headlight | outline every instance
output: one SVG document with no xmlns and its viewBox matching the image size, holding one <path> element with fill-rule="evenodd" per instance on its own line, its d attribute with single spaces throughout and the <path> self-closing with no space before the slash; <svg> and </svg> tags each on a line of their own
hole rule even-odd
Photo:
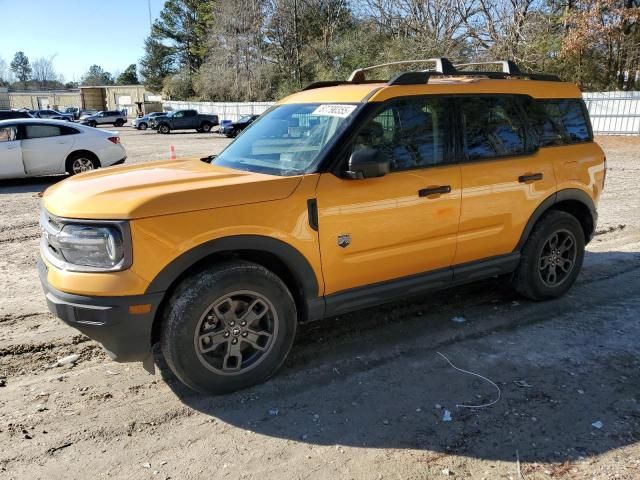
<svg viewBox="0 0 640 480">
<path fill-rule="evenodd" d="M 130 230 L 127 222 L 106 222 L 78 221 L 56 218 L 43 211 L 41 222 L 43 233 L 41 248 L 43 256 L 56 267 L 66 270 L 75 271 L 114 271 L 123 270 L 129 267 L 131 263 Z"/>
<path fill-rule="evenodd" d="M 122 233 L 116 228 L 104 226 L 75 225 L 70 224 L 63 227 L 57 238 L 60 252 L 67 262 L 76 265 L 110 269 L 116 266 L 123 260 L 124 256 Z"/>
</svg>

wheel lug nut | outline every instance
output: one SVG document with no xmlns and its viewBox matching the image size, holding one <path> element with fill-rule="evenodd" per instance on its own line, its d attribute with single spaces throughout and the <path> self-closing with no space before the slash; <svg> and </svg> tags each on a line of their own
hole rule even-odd
<svg viewBox="0 0 640 480">
<path fill-rule="evenodd" d="M 242 337 L 247 337 L 248 333 L 247 332 L 243 332 L 242 335 Z"/>
<path fill-rule="evenodd" d="M 225 339 L 227 336 L 228 338 L 230 334 L 227 330 L 224 334 Z"/>
<path fill-rule="evenodd" d="M 242 321 L 240 325 L 242 326 L 246 326 L 246 321 Z"/>
<path fill-rule="evenodd" d="M 237 344 L 238 341 L 237 338 L 233 338 L 231 343 L 233 344 Z"/>
<path fill-rule="evenodd" d="M 230 326 L 234 326 L 235 325 L 235 321 L 231 321 L 230 324 Z"/>
</svg>

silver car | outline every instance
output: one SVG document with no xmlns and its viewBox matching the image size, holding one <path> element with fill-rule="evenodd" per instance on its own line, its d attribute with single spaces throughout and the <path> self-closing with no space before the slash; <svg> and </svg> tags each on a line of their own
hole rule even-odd
<svg viewBox="0 0 640 480">
<path fill-rule="evenodd" d="M 101 111 L 93 115 L 82 117 L 80 123 L 86 125 L 93 127 L 104 124 L 110 124 L 115 126 L 120 127 L 126 123 L 127 119 L 126 115 L 122 112 L 118 111 Z"/>
<path fill-rule="evenodd" d="M 164 112 L 151 112 L 141 117 L 134 119 L 132 122 L 133 127 L 139 130 L 145 130 L 151 126 L 151 120 L 155 117 L 167 114 Z"/>
</svg>

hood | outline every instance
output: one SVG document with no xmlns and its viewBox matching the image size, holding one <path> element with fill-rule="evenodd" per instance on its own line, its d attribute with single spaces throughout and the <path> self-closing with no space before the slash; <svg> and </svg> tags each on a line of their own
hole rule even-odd
<svg viewBox="0 0 640 480">
<path fill-rule="evenodd" d="M 282 177 L 248 172 L 215 166 L 196 159 L 188 160 L 173 160 L 107 168 L 74 176 L 48 188 L 43 197 L 43 206 L 53 215 L 70 218 L 93 219 L 130 219 L 187 212 L 282 199 L 292 194 L 300 181 L 301 177 Z"/>
</svg>

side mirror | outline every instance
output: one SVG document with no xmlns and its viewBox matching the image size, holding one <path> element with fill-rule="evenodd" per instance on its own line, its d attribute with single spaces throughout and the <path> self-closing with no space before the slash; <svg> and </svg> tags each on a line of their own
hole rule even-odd
<svg viewBox="0 0 640 480">
<path fill-rule="evenodd" d="M 362 179 L 380 177 L 386 175 L 390 170 L 390 161 L 381 151 L 371 148 L 364 148 L 359 150 L 354 151 L 351 155 L 348 162 L 348 170 L 344 173 L 345 177 L 352 179 Z"/>
</svg>

